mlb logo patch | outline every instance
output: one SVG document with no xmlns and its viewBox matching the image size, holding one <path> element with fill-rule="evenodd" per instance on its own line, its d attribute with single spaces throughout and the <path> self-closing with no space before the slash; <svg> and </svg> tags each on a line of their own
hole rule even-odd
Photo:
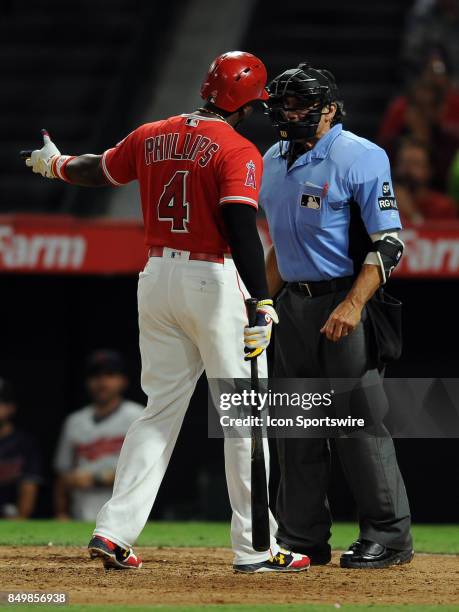
<svg viewBox="0 0 459 612">
<path fill-rule="evenodd" d="M 322 202 L 321 197 L 317 195 L 303 193 L 301 199 L 301 203 L 299 204 L 303 207 L 315 210 L 320 210 Z"/>
</svg>

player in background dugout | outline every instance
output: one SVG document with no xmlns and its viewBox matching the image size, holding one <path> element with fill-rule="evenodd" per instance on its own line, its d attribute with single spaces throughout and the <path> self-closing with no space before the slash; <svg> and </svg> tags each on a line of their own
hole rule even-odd
<svg viewBox="0 0 459 612">
<path fill-rule="evenodd" d="M 12 386 L 5 380 L 0 377 L 0 518 L 30 518 L 34 511 L 40 484 L 42 479 L 41 457 L 34 438 L 16 427 L 13 420 L 16 412 L 16 406 Z"/>
<path fill-rule="evenodd" d="M 45 147 L 31 153 L 26 162 L 36 173 L 85 186 L 122 185 L 134 180 L 139 181 L 149 259 L 139 278 L 138 294 L 142 387 L 149 399 L 144 414 L 129 429 L 119 460 L 113 496 L 98 515 L 94 536 L 89 545 L 90 555 L 102 557 L 106 566 L 130 569 L 141 568 L 141 561 L 131 548 L 146 523 L 165 472 L 197 381 L 205 369 L 211 388 L 213 379 L 251 378 L 248 360 L 258 357 L 260 377 L 267 377 L 265 349 L 269 345 L 272 324 L 278 319 L 268 292 L 264 264 L 264 254 L 256 223 L 259 190 L 262 173 L 262 158 L 256 147 L 236 132 L 237 125 L 252 113 L 254 102 L 266 99 L 266 68 L 258 58 L 243 52 L 231 52 L 219 56 L 210 66 L 201 88 L 202 105 L 191 112 L 140 126 L 103 155 L 63 156 L 45 133 Z M 257 553 L 252 546 L 250 458 L 252 440 L 227 436 L 224 445 L 227 486 L 233 513 L 231 532 L 235 571 L 247 573 L 308 570 L 309 560 L 307 556 L 279 549 L 274 536 L 277 524 L 270 515 L 271 549 Z M 244 300 L 251 296 L 258 299 L 256 325 L 249 328 Z M 265 439 L 266 466 L 270 451 Z"/>
<path fill-rule="evenodd" d="M 405 138 L 400 143 L 397 153 L 394 169 L 394 187 L 401 218 L 403 222 L 419 223 L 429 220 L 440 220 L 457 219 L 458 213 L 455 201 L 449 196 L 431 188 L 430 183 L 432 172 L 431 154 L 427 146 L 413 138 Z"/>
<path fill-rule="evenodd" d="M 116 466 L 123 441 L 129 426 L 142 412 L 144 406 L 125 399 L 123 396 L 128 385 L 125 363 L 121 355 L 114 351 L 101 350 L 95 352 L 89 356 L 86 369 L 86 387 L 91 400 L 90 404 L 68 416 L 63 425 L 56 453 L 54 466 L 58 475 L 55 487 L 55 508 L 56 518 L 94 521 L 103 504 L 111 497 Z"/>
</svg>

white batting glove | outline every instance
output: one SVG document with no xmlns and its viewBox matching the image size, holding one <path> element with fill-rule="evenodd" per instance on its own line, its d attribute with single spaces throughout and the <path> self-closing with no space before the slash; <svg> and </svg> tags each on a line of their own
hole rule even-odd
<svg viewBox="0 0 459 612">
<path fill-rule="evenodd" d="M 25 164 L 29 167 L 31 167 L 33 172 L 40 174 L 44 177 L 53 179 L 56 178 L 51 168 L 52 162 L 55 157 L 60 155 L 60 152 L 51 139 L 46 129 L 41 130 L 43 137 L 44 146 L 41 149 L 32 151 L 31 156 L 25 160 Z"/>
<path fill-rule="evenodd" d="M 273 301 L 269 299 L 258 302 L 256 312 L 257 314 L 255 327 L 245 327 L 244 331 L 245 357 L 245 361 L 257 358 L 268 346 L 270 341 L 272 330 L 272 325 L 279 322 L 278 316 L 273 306 Z"/>
</svg>

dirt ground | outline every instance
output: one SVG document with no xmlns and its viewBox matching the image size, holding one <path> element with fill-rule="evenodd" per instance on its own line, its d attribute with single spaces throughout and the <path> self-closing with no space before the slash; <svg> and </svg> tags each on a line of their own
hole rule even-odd
<svg viewBox="0 0 459 612">
<path fill-rule="evenodd" d="M 458 603 L 459 564 L 458 557 L 443 555 L 417 555 L 411 564 L 382 570 L 344 570 L 339 568 L 339 555 L 335 554 L 330 565 L 322 567 L 313 567 L 309 571 L 296 574 L 270 574 L 244 575 L 232 573 L 232 553 L 226 549 L 142 548 L 138 550 L 144 561 L 144 567 L 138 571 L 104 571 L 99 561 L 90 561 L 85 549 L 77 547 L 50 547 L 3 547 L 0 559 L 0 589 L 4 591 L 13 590 L 67 592 L 70 596 L 70 603 L 131 604 L 144 605 L 155 604 L 286 603 L 408 603 L 445 604 Z"/>
</svg>

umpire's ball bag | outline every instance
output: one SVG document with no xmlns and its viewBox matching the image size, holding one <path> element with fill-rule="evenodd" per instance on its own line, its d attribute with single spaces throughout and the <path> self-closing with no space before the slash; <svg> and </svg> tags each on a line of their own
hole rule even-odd
<svg viewBox="0 0 459 612">
<path fill-rule="evenodd" d="M 370 329 L 373 353 L 378 369 L 380 370 L 384 369 L 385 365 L 399 358 L 402 351 L 402 303 L 398 300 L 388 294 L 381 287 L 367 303 L 368 322 Z"/>
</svg>

